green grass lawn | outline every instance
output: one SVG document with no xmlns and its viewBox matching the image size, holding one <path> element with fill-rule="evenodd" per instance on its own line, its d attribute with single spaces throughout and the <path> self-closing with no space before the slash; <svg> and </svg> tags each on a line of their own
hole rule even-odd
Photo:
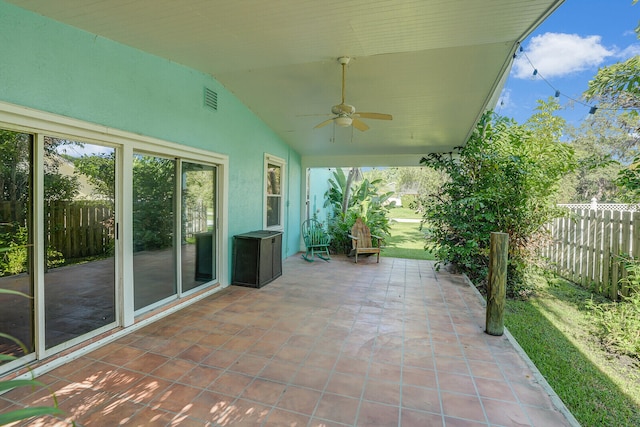
<svg viewBox="0 0 640 427">
<path fill-rule="evenodd" d="M 637 360 L 623 356 L 618 356 L 606 350 L 595 337 L 592 317 L 585 305 L 591 297 L 590 292 L 563 280 L 552 278 L 539 284 L 533 297 L 525 301 L 508 300 L 505 314 L 505 324 L 509 330 L 572 413 L 583 426 L 640 426 L 640 376 Z"/>
<path fill-rule="evenodd" d="M 414 210 L 407 207 L 395 207 L 390 210 L 389 217 L 395 219 L 395 218 L 416 219 L 422 219 L 422 215 Z"/>
<path fill-rule="evenodd" d="M 412 259 L 433 260 L 435 259 L 431 253 L 424 250 L 425 241 L 423 232 L 420 230 L 420 222 L 399 222 L 393 221 L 391 225 L 391 236 L 385 240 L 384 247 L 381 253 L 382 257 L 403 258 Z"/>
</svg>

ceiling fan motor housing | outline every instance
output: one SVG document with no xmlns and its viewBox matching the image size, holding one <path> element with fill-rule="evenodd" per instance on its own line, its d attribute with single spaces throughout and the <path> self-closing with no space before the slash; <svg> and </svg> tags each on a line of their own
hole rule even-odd
<svg viewBox="0 0 640 427">
<path fill-rule="evenodd" d="M 331 110 L 333 114 L 339 115 L 340 114 L 345 114 L 350 115 L 354 113 L 355 113 L 355 107 L 351 105 L 345 104 L 337 104 L 339 105 L 334 105 Z"/>
</svg>

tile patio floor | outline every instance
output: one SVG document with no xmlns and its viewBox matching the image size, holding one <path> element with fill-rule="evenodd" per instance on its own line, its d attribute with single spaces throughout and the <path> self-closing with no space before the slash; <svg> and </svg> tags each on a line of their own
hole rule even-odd
<svg viewBox="0 0 640 427">
<path fill-rule="evenodd" d="M 553 404 L 549 394 L 507 338 L 484 334 L 484 310 L 477 294 L 461 276 L 435 271 L 432 262 L 384 258 L 377 265 L 373 257 L 354 264 L 351 259 L 336 257 L 330 262 L 307 263 L 297 256 L 285 259 L 283 276 L 259 290 L 233 286 L 39 377 L 56 393 L 60 407 L 79 426 L 354 426 L 567 426 L 572 424 Z M 18 408 L 23 404 L 40 405 L 52 403 L 45 391 L 21 388 L 0 396 L 0 411 Z M 59 419 L 44 418 L 17 425 L 49 426 L 68 425 Z"/>
</svg>

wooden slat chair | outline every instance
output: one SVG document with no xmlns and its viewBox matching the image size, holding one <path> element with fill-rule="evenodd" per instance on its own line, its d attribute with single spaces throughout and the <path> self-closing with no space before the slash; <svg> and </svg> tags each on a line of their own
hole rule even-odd
<svg viewBox="0 0 640 427">
<path fill-rule="evenodd" d="M 302 223 L 302 233 L 306 248 L 306 253 L 302 256 L 306 261 L 313 262 L 315 256 L 326 261 L 330 261 L 329 249 L 329 245 L 331 241 L 331 237 L 317 220 L 313 219 L 308 219 Z"/>
<path fill-rule="evenodd" d="M 352 240 L 352 249 L 351 253 L 355 255 L 355 262 L 358 263 L 358 254 L 377 254 L 377 264 L 379 262 L 382 238 L 371 234 L 369 229 L 360 217 L 357 219 L 351 230 L 351 234 L 349 236 Z M 376 241 L 376 247 L 372 243 L 372 236 Z"/>
</svg>

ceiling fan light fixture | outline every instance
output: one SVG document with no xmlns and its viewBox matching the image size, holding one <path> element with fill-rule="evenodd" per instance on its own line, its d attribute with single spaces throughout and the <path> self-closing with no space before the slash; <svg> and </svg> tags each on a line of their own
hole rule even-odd
<svg viewBox="0 0 640 427">
<path fill-rule="evenodd" d="M 335 117 L 335 122 L 338 126 L 342 127 L 346 127 L 351 126 L 352 122 L 352 118 L 347 116 L 340 116 L 336 118 Z"/>
</svg>

